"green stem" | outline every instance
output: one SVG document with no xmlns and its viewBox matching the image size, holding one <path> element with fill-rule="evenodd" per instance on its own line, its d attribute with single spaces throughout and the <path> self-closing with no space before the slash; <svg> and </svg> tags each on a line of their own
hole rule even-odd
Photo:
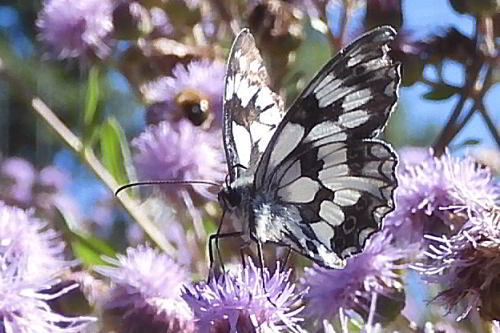
<svg viewBox="0 0 500 333">
<path fill-rule="evenodd" d="M 68 147 L 80 156 L 82 160 L 107 187 L 113 191 L 120 186 L 108 171 L 100 162 L 91 148 L 85 147 L 79 138 L 68 128 L 61 121 L 49 107 L 38 97 L 32 97 L 31 104 L 33 109 L 44 121 L 65 143 Z M 154 242 L 164 251 L 170 255 L 174 256 L 176 251 L 174 247 L 168 242 L 161 231 L 149 219 L 141 210 L 138 204 L 124 191 L 117 199 L 123 207 L 130 215 L 143 229 Z"/>
</svg>

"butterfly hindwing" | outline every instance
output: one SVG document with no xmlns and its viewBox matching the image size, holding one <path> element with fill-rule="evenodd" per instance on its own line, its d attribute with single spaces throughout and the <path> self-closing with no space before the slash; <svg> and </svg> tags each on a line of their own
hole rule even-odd
<svg viewBox="0 0 500 333">
<path fill-rule="evenodd" d="M 284 114 L 284 107 L 282 99 L 269 88 L 270 81 L 261 56 L 255 45 L 255 41 L 248 29 L 244 29 L 239 33 L 234 42 L 230 52 L 225 80 L 224 103 L 224 143 L 231 182 L 235 180 L 242 168 L 248 174 L 253 174 L 259 160 Z"/>
<path fill-rule="evenodd" d="M 397 90 L 400 82 L 399 65 L 393 61 L 389 54 L 389 43 L 395 38 L 395 31 L 389 27 L 382 27 L 366 33 L 342 51 L 325 66 L 297 99 L 277 128 L 258 165 L 255 178 L 255 191 L 264 194 L 277 205 L 284 205 L 290 213 L 289 221 L 283 224 L 283 239 L 277 242 L 288 245 L 326 267 L 340 267 L 344 265 L 343 259 L 362 250 L 365 242 L 372 233 L 380 229 L 383 217 L 394 209 L 393 191 L 398 184 L 394 176 L 397 156 L 388 145 L 372 138 L 382 130 L 397 100 Z"/>
<path fill-rule="evenodd" d="M 383 217 L 394 208 L 392 198 L 396 186 L 395 171 L 397 157 L 389 146 L 379 140 L 362 140 L 350 143 L 342 142 L 328 143 L 293 156 L 284 161 L 275 173 L 271 184 L 276 187 L 274 201 L 298 212 L 298 219 L 289 219 L 285 227 L 287 237 L 283 240 L 283 244 L 290 245 L 297 251 L 306 255 L 320 264 L 330 267 L 340 267 L 344 264 L 343 259 L 362 250 L 366 241 L 372 233 L 380 229 Z M 293 230 L 300 230 L 303 238 L 291 236 Z"/>
</svg>

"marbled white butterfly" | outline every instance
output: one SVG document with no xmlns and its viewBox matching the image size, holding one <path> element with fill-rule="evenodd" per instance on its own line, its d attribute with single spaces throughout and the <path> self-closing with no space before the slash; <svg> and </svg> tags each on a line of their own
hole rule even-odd
<svg viewBox="0 0 500 333">
<path fill-rule="evenodd" d="M 223 138 L 229 173 L 229 179 L 218 195 L 223 209 L 233 214 L 242 222 L 243 231 L 225 235 L 218 232 L 211 240 L 231 235 L 243 236 L 247 242 L 256 241 L 262 259 L 261 244 L 268 242 L 286 246 L 325 267 L 340 268 L 345 265 L 345 258 L 361 251 L 370 235 L 380 229 L 384 217 L 394 209 L 393 192 L 397 185 L 395 174 L 397 156 L 388 144 L 374 138 L 384 127 L 397 101 L 397 92 L 400 81 L 399 66 L 389 55 L 389 43 L 394 40 L 396 32 L 387 25 L 368 32 L 341 51 L 323 67 L 286 112 L 281 98 L 269 88 L 269 78 L 253 37 L 247 29 L 241 31 L 234 41 L 229 57 L 225 81 Z"/>
</svg>

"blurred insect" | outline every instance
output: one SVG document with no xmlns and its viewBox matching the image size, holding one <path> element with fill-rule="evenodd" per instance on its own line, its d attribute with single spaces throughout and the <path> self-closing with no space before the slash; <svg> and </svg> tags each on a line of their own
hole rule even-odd
<svg viewBox="0 0 500 333">
<path fill-rule="evenodd" d="M 213 265 L 213 241 L 218 251 L 218 239 L 241 236 L 248 245 L 252 241 L 257 244 L 259 260 L 263 264 L 262 244 L 270 242 L 287 247 L 309 258 L 319 265 L 330 268 L 343 268 L 347 257 L 360 252 L 371 235 L 380 229 L 384 217 L 394 209 L 393 192 L 397 185 L 395 174 L 397 156 L 388 144 L 374 138 L 384 127 L 397 101 L 397 92 L 400 81 L 399 66 L 389 55 L 390 45 L 396 35 L 393 28 L 386 26 L 369 31 L 341 51 L 323 67 L 286 112 L 282 99 L 269 88 L 269 78 L 253 37 L 247 28 L 240 32 L 234 42 L 229 56 L 225 80 L 223 137 L 229 175 L 226 183 L 219 193 L 219 201 L 224 211 L 233 214 L 241 222 L 242 231 L 221 234 L 222 220 L 216 233 L 210 237 L 209 246 L 211 265 Z"/>
<path fill-rule="evenodd" d="M 202 126 L 205 128 L 209 128 L 212 123 L 214 119 L 213 113 L 210 106 L 210 101 L 208 97 L 204 95 L 201 91 L 194 89 L 187 88 L 177 95 L 175 100 L 177 104 L 183 112 L 184 116 L 192 122 L 196 126 Z"/>
</svg>

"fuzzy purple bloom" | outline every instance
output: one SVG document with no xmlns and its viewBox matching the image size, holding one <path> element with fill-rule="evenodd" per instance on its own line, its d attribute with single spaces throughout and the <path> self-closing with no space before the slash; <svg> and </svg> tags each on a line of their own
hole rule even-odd
<svg viewBox="0 0 500 333">
<path fill-rule="evenodd" d="M 427 258 L 425 262 L 416 264 L 412 267 L 422 273 L 426 281 L 439 284 L 443 289 L 435 299 L 451 310 L 455 308 L 465 300 L 466 310 L 460 315 L 458 319 L 464 318 L 471 309 L 479 308 L 481 316 L 487 320 L 500 320 L 500 296 L 499 292 L 500 280 L 500 212 L 498 208 L 491 212 L 483 212 L 479 217 L 472 217 L 457 234 L 449 238 L 443 234 L 441 237 L 427 236 L 430 241 L 429 249 L 425 252 Z"/>
<path fill-rule="evenodd" d="M 108 44 L 110 35 L 113 29 L 112 18 L 113 3 L 109 0 L 83 0 L 79 1 L 65 0 L 45 0 L 42 9 L 39 14 L 36 24 L 40 31 L 39 37 L 50 49 L 52 54 L 59 59 L 83 57 L 94 55 L 100 58 L 104 58 L 110 54 L 111 50 Z"/>
<path fill-rule="evenodd" d="M 207 131 L 193 125 L 186 119 L 175 123 L 164 121 L 156 125 L 151 125 L 138 137 L 132 140 L 132 146 L 135 151 L 133 159 L 141 179 L 152 180 L 198 180 L 223 181 L 226 169 L 222 146 L 222 139 L 219 131 Z M 172 198 L 179 198 L 186 186 L 178 186 L 169 184 L 161 188 Z M 196 185 L 191 187 L 195 192 L 205 198 L 214 199 L 216 195 L 205 186 Z"/>
<path fill-rule="evenodd" d="M 198 332 L 203 333 L 253 332 L 257 329 L 264 331 L 268 329 L 273 332 L 278 332 L 285 329 L 295 332 L 303 332 L 299 325 L 302 319 L 296 316 L 303 308 L 297 306 L 303 294 L 302 292 L 297 292 L 294 284 L 288 281 L 291 271 L 285 272 L 280 272 L 279 263 L 274 274 L 270 274 L 265 268 L 263 273 L 265 282 L 266 290 L 264 290 L 261 275 L 261 269 L 256 267 L 250 260 L 245 269 L 240 266 L 234 270 L 213 279 L 208 283 L 198 282 L 184 290 L 182 297 L 192 309 L 197 325 Z"/>
<path fill-rule="evenodd" d="M 194 332 L 194 324 L 191 311 L 180 297 L 182 285 L 189 281 L 188 272 L 167 255 L 146 245 L 136 247 L 127 249 L 126 255 L 117 255 L 117 259 L 105 257 L 105 261 L 112 265 L 111 267 L 105 266 L 98 267 L 94 269 L 101 274 L 110 278 L 113 286 L 104 303 L 105 310 L 121 314 L 119 331 L 132 333 L 139 332 Z"/>
<path fill-rule="evenodd" d="M 172 71 L 172 76 L 166 76 L 159 79 L 144 86 L 142 91 L 147 101 L 152 104 L 148 109 L 146 116 L 148 123 L 157 123 L 163 120 L 176 121 L 180 119 L 194 117 L 211 117 L 215 126 L 219 127 L 222 123 L 222 99 L 224 82 L 225 68 L 223 63 L 206 60 L 200 61 L 193 61 L 185 67 L 183 64 L 176 65 Z M 208 120 L 202 119 L 192 119 L 198 125 Z"/>
<path fill-rule="evenodd" d="M 38 332 L 44 333 L 55 332 L 65 333 L 79 332 L 94 318 L 82 317 L 67 317 L 54 312 L 47 302 L 53 300 L 78 287 L 78 284 L 72 284 L 55 292 L 50 289 L 59 283 L 57 276 L 70 268 L 73 263 L 66 261 L 63 256 L 64 244 L 57 238 L 57 234 L 52 230 L 46 228 L 46 224 L 35 218 L 25 211 L 15 207 L 9 207 L 0 202 L 0 331 L 5 332 L 33 333 Z"/>
<path fill-rule="evenodd" d="M 11 157 L 1 162 L 0 169 L 0 184 L 2 184 L 2 190 L 0 193 L 0 199 L 10 204 L 27 208 L 32 201 L 32 189 L 35 179 L 35 170 L 31 163 L 24 159 L 16 157 Z"/>
<path fill-rule="evenodd" d="M 308 304 L 305 311 L 308 316 L 317 319 L 329 319 L 338 314 L 341 308 L 347 311 L 352 311 L 362 314 L 369 314 L 371 300 L 374 294 L 394 300 L 399 303 L 402 286 L 397 270 L 404 268 L 402 262 L 408 254 L 407 250 L 397 248 L 392 245 L 392 236 L 386 231 L 381 231 L 370 238 L 363 252 L 349 259 L 346 268 L 342 270 L 327 269 L 316 266 L 306 269 L 303 283 L 309 290 L 305 297 Z M 382 314 L 378 311 L 377 315 Z"/>
<path fill-rule="evenodd" d="M 32 216 L 32 212 L 27 212 L 21 209 L 8 206 L 0 202 L 0 251 L 4 262 L 16 262 L 22 259 L 25 261 L 22 268 L 18 273 L 23 275 L 24 279 L 37 279 L 52 275 L 70 267 L 69 263 L 64 259 L 64 252 L 65 244 L 57 238 L 59 235 L 52 229 L 47 229 L 47 223 Z"/>
<path fill-rule="evenodd" d="M 495 182 L 489 170 L 480 166 L 471 158 L 456 158 L 447 153 L 438 158 L 426 159 L 420 164 L 407 164 L 403 161 L 402 165 L 397 174 L 399 185 L 395 192 L 396 208 L 385 220 L 387 227 L 392 229 L 397 240 L 403 243 L 417 243 L 423 241 L 423 235 L 428 233 L 439 234 L 444 232 L 456 233 L 467 219 L 468 214 L 476 214 L 494 206 L 500 195 L 500 187 Z"/>
</svg>

